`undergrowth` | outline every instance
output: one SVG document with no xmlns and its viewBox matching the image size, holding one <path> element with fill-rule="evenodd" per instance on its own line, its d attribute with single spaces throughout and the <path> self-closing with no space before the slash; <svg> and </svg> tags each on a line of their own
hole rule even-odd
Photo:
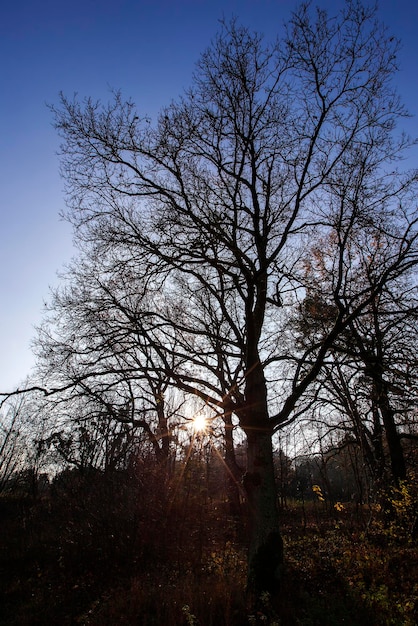
<svg viewBox="0 0 418 626">
<path fill-rule="evenodd" d="M 246 564 L 245 513 L 240 521 L 230 517 L 222 502 L 198 496 L 185 500 L 178 490 L 174 499 L 161 500 L 161 490 L 124 489 L 117 483 L 105 486 L 99 483 L 59 489 L 48 497 L 30 501 L 4 498 L 0 501 L 2 515 L 0 533 L 1 578 L 0 623 L 5 626 L 55 625 L 222 626 L 362 626 L 412 626 L 418 623 L 418 551 L 414 534 L 416 497 L 414 485 L 405 483 L 390 491 L 373 506 L 358 506 L 340 503 L 335 507 L 324 501 L 306 503 L 292 502 L 282 513 L 282 529 L 285 542 L 286 561 L 281 592 L 277 598 L 261 597 L 256 609 L 247 607 L 245 598 Z"/>
</svg>

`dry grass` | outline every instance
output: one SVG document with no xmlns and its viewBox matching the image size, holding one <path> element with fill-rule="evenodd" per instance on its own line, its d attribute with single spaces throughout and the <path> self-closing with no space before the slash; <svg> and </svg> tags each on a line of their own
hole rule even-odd
<svg viewBox="0 0 418 626">
<path fill-rule="evenodd" d="M 234 626 L 262 624 L 273 626 L 362 626 L 412 626 L 418 622 L 418 553 L 416 541 L 402 529 L 407 515 L 387 522 L 379 512 L 345 506 L 337 512 L 311 502 L 303 511 L 300 503 L 293 503 L 283 514 L 283 531 L 286 547 L 286 566 L 281 595 L 277 598 L 261 597 L 258 613 L 250 613 L 245 606 L 245 534 L 240 524 L 227 516 L 221 505 L 200 491 L 176 491 L 176 499 L 162 499 L 162 488 L 115 483 L 109 486 L 92 481 L 56 491 L 43 500 L 29 501 L 8 498 L 1 500 L 1 578 L 0 623 L 6 626 L 88 624 L 94 626 L 118 625 L 163 626 Z"/>
</svg>

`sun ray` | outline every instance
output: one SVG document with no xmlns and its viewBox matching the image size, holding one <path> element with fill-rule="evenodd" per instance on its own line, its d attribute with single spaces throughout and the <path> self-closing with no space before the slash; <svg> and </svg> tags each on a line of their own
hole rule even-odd
<svg viewBox="0 0 418 626">
<path fill-rule="evenodd" d="M 194 432 L 199 433 L 204 433 L 207 429 L 208 424 L 206 419 L 203 415 L 199 413 L 193 419 L 193 428 Z"/>
</svg>

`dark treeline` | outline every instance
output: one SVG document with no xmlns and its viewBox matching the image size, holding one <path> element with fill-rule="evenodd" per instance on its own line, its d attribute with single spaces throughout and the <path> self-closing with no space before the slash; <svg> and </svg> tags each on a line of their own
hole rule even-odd
<svg viewBox="0 0 418 626">
<path fill-rule="evenodd" d="M 399 487 L 366 494 L 365 485 L 371 477 L 359 472 L 359 447 L 345 442 L 319 453 L 290 458 L 281 450 L 275 451 L 274 464 L 281 523 L 286 540 L 287 567 L 282 591 L 274 601 L 265 595 L 256 614 L 248 605 L 244 592 L 250 516 L 242 485 L 237 485 L 238 498 L 231 500 L 230 475 L 221 451 L 208 433 L 189 437 L 167 473 L 146 441 L 137 442 L 126 462 L 101 468 L 68 462 L 68 446 L 60 457 L 54 454 L 55 474 L 51 476 L 51 455 L 46 468 L 38 458 L 38 469 L 21 469 L 4 481 L 0 502 L 2 537 L 1 541 L 2 623 L 11 625 L 34 624 L 177 624 L 290 624 L 347 624 L 414 623 L 417 605 L 411 599 L 418 574 L 415 542 L 418 492 L 414 483 L 406 481 Z M 245 446 L 237 445 L 237 463 L 245 463 Z M 72 450 L 87 443 L 77 438 Z"/>
</svg>

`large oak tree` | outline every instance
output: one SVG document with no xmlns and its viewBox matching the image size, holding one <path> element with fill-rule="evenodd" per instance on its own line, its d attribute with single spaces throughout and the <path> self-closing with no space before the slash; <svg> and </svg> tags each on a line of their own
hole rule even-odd
<svg viewBox="0 0 418 626">
<path fill-rule="evenodd" d="M 247 470 L 244 483 L 250 509 L 249 590 L 256 592 L 277 590 L 283 557 L 273 472 L 272 433 L 294 418 L 303 407 L 304 394 L 320 372 L 328 352 L 343 331 L 372 303 L 378 293 L 416 262 L 415 212 L 408 196 L 414 177 L 400 177 L 394 163 L 407 142 L 394 136 L 397 120 L 406 114 L 392 86 L 397 43 L 376 20 L 375 11 L 349 1 L 336 17 L 304 5 L 293 14 L 282 38 L 268 46 L 261 36 L 233 22 L 225 25 L 198 62 L 190 90 L 162 111 L 155 125 L 138 113 L 133 103 L 116 94 L 110 105 L 62 97 L 60 107 L 53 107 L 57 128 L 62 137 L 62 171 L 67 184 L 69 212 L 80 246 L 102 255 L 122 271 L 134 272 L 138 299 L 135 311 L 144 333 L 163 362 L 173 363 L 173 345 L 178 366 L 169 376 L 184 391 L 196 394 L 217 410 L 235 416 L 248 439 Z M 327 255 L 334 279 L 330 303 L 335 313 L 326 330 L 303 351 L 291 338 L 289 321 L 309 291 L 307 265 L 313 239 L 328 241 Z M 379 227 L 383 215 L 390 254 L 376 252 L 371 279 L 366 285 L 355 279 L 357 268 L 351 253 L 353 241 L 371 236 Z"/>
</svg>

